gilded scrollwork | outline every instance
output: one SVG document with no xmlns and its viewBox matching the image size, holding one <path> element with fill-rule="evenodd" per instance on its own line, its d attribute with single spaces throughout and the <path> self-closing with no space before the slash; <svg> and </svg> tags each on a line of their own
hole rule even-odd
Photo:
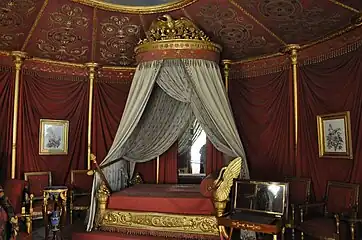
<svg viewBox="0 0 362 240">
<path fill-rule="evenodd" d="M 46 34 L 46 39 L 39 39 L 37 42 L 37 46 L 43 56 L 50 58 L 54 58 L 62 61 L 66 60 L 70 61 L 85 60 L 87 57 L 87 52 L 89 51 L 89 47 L 84 45 L 85 40 L 78 31 L 87 29 L 90 21 L 88 17 L 84 16 L 83 9 L 79 7 L 73 7 L 70 5 L 64 4 L 59 11 L 50 13 L 49 20 L 52 29 L 44 30 Z"/>
<path fill-rule="evenodd" d="M 24 20 L 36 10 L 36 8 L 34 0 L 10 0 L 6 1 L 0 1 L 0 49 L 7 49 L 12 50 L 14 43 L 18 43 L 20 38 L 24 37 L 24 33 L 20 30 L 28 23 Z"/>
<path fill-rule="evenodd" d="M 136 228 L 141 226 L 154 228 L 168 230 L 166 229 L 173 230 L 184 231 L 214 235 L 218 235 L 218 230 L 216 218 L 212 216 L 201 216 L 179 215 L 170 214 L 150 213 L 130 212 L 110 210 L 107 210 L 103 217 L 102 226 L 107 226 L 132 227 Z"/>
<path fill-rule="evenodd" d="M 101 35 L 102 39 L 100 42 L 100 48 L 101 60 L 107 62 L 107 64 L 124 66 L 133 64 L 135 61 L 133 49 L 137 44 L 138 40 L 140 37 L 140 31 L 141 27 L 139 25 L 133 24 L 129 18 L 125 16 L 111 16 L 110 18 L 102 22 L 101 23 Z"/>
</svg>

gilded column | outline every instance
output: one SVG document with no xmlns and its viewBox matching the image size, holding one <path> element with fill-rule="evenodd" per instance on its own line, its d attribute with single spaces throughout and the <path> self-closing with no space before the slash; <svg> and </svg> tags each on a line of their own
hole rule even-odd
<svg viewBox="0 0 362 240">
<path fill-rule="evenodd" d="M 293 93 L 294 113 L 294 142 L 295 156 L 299 155 L 298 154 L 298 89 L 297 68 L 298 61 L 297 57 L 297 53 L 300 48 L 300 46 L 295 44 L 291 44 L 287 46 L 286 50 L 289 54 L 290 60 L 291 58 L 292 70 L 293 89 Z"/>
<path fill-rule="evenodd" d="M 96 63 L 87 63 L 84 65 L 88 68 L 89 72 L 89 100 L 88 107 L 89 105 L 88 118 L 88 131 L 87 158 L 87 169 L 91 169 L 91 152 L 92 124 L 92 119 L 93 99 L 93 95 L 94 81 L 95 77 L 96 69 L 98 66 L 98 64 Z"/>
<path fill-rule="evenodd" d="M 229 76 L 230 68 L 231 60 L 222 60 L 222 62 L 224 66 L 224 70 L 225 86 L 226 92 L 228 92 L 229 88 Z"/>
<path fill-rule="evenodd" d="M 27 55 L 25 52 L 18 51 L 14 51 L 10 54 L 14 57 L 15 71 L 14 97 L 13 118 L 13 122 L 12 143 L 12 151 L 11 172 L 11 178 L 15 180 L 16 166 L 16 159 L 17 137 L 17 130 L 18 116 L 19 86 L 21 69 L 23 62 Z"/>
</svg>

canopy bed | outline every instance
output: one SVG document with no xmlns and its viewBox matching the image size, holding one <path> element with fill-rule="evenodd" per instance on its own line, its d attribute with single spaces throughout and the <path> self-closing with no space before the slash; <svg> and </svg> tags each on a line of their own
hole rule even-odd
<svg viewBox="0 0 362 240">
<path fill-rule="evenodd" d="M 167 14 L 152 23 L 145 37 L 135 49 L 138 65 L 132 83 L 125 108 L 113 143 L 106 157 L 100 164 L 93 180 L 92 195 L 87 228 L 88 232 L 95 228 L 108 231 L 117 231 L 136 232 L 142 234 L 152 234 L 160 236 L 179 236 L 199 239 L 218 238 L 219 232 L 215 215 L 222 215 L 228 200 L 233 178 L 249 179 L 249 173 L 243 146 L 238 134 L 219 68 L 221 47 L 213 42 L 194 24 L 186 18 L 174 20 Z M 128 184 L 134 173 L 135 164 L 152 160 L 168 150 L 175 142 L 181 139 L 191 119 L 196 119 L 214 146 L 228 157 L 235 158 L 221 171 L 217 180 L 210 180 L 209 190 L 214 190 L 212 200 L 200 194 L 200 186 L 170 185 L 138 185 L 128 188 Z M 188 201 L 203 208 L 192 207 L 185 205 Z M 148 203 L 157 200 L 157 206 Z"/>
</svg>

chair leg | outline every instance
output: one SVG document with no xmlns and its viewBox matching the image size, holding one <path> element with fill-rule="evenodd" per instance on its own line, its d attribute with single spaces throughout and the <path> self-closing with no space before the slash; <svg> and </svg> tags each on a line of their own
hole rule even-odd
<svg viewBox="0 0 362 240">
<path fill-rule="evenodd" d="M 69 212 L 70 220 L 70 224 L 73 224 L 73 211 L 71 207 Z"/>
<path fill-rule="evenodd" d="M 25 216 L 25 220 L 26 230 L 28 234 L 31 234 L 32 232 L 32 217 L 30 214 L 29 216 Z"/>
<path fill-rule="evenodd" d="M 350 226 L 351 238 L 351 240 L 355 240 L 355 224 L 352 222 Z"/>
<path fill-rule="evenodd" d="M 292 236 L 292 240 L 296 239 L 295 238 L 295 228 L 293 227 L 291 232 Z"/>
<path fill-rule="evenodd" d="M 304 240 L 304 234 L 305 233 L 301 232 L 301 240 Z"/>
</svg>

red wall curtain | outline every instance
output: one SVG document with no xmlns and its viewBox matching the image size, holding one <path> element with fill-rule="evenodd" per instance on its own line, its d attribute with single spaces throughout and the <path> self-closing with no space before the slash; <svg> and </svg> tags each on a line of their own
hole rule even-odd
<svg viewBox="0 0 362 240">
<path fill-rule="evenodd" d="M 13 110 L 14 86 L 14 78 L 15 80 L 14 72 L 11 71 L 11 68 L 2 67 L 0 70 L 0 133 L 0 182 L 3 183 L 7 179 L 11 177 L 11 158 L 12 132 Z"/>
<path fill-rule="evenodd" d="M 153 160 L 141 163 L 137 163 L 135 167 L 135 174 L 136 172 L 139 173 L 142 177 L 143 181 L 146 183 L 152 184 L 156 183 L 156 168 L 157 166 L 156 161 L 154 158 Z"/>
<path fill-rule="evenodd" d="M 87 147 L 88 100 L 88 82 L 86 77 L 80 78 L 76 78 L 73 76 L 59 76 L 55 73 L 49 73 L 28 71 L 24 71 L 20 83 L 19 119 L 18 124 L 17 172 L 17 178 L 23 178 L 23 172 L 36 171 L 52 171 L 54 184 L 63 184 L 67 181 L 69 173 L 71 169 L 84 169 L 86 165 Z M 39 133 L 40 119 L 69 120 L 68 155 L 49 156 L 39 155 Z"/>
<path fill-rule="evenodd" d="M 131 79 L 108 82 L 106 78 L 100 78 L 95 82 L 94 91 L 92 133 L 92 152 L 96 155 L 98 163 L 99 163 L 103 160 L 112 144 L 118 128 L 126 102 L 131 83 Z"/>
<path fill-rule="evenodd" d="M 159 183 L 163 183 L 172 184 L 177 183 L 178 177 L 177 161 L 178 157 L 178 145 L 177 140 L 170 148 L 169 150 L 168 150 L 160 156 L 159 163 L 159 170 L 160 168 L 159 177 Z"/>
<path fill-rule="evenodd" d="M 206 175 L 210 174 L 211 173 L 215 173 L 223 167 L 224 160 L 223 153 L 217 150 L 213 145 L 209 139 L 207 139 L 206 146 Z"/>
<path fill-rule="evenodd" d="M 297 169 L 297 174 L 301 176 L 311 176 L 315 192 L 317 198 L 321 198 L 324 194 L 327 180 L 362 182 L 362 167 L 361 163 L 362 151 L 362 70 L 362 47 L 360 50 L 332 59 L 315 64 L 305 66 L 298 68 L 299 96 L 299 130 L 299 155 L 296 163 Z M 319 158 L 318 153 L 317 128 L 316 116 L 322 114 L 342 112 L 349 110 L 351 114 L 352 139 L 354 160 L 325 158 Z"/>
<path fill-rule="evenodd" d="M 239 77 L 235 73 L 230 81 L 229 95 L 236 123 L 244 145 L 248 159 L 251 178 L 265 180 L 278 180 L 278 175 L 281 181 L 284 175 L 292 175 L 294 172 L 293 119 L 291 82 L 289 70 L 283 71 L 262 76 L 246 78 Z"/>
</svg>

